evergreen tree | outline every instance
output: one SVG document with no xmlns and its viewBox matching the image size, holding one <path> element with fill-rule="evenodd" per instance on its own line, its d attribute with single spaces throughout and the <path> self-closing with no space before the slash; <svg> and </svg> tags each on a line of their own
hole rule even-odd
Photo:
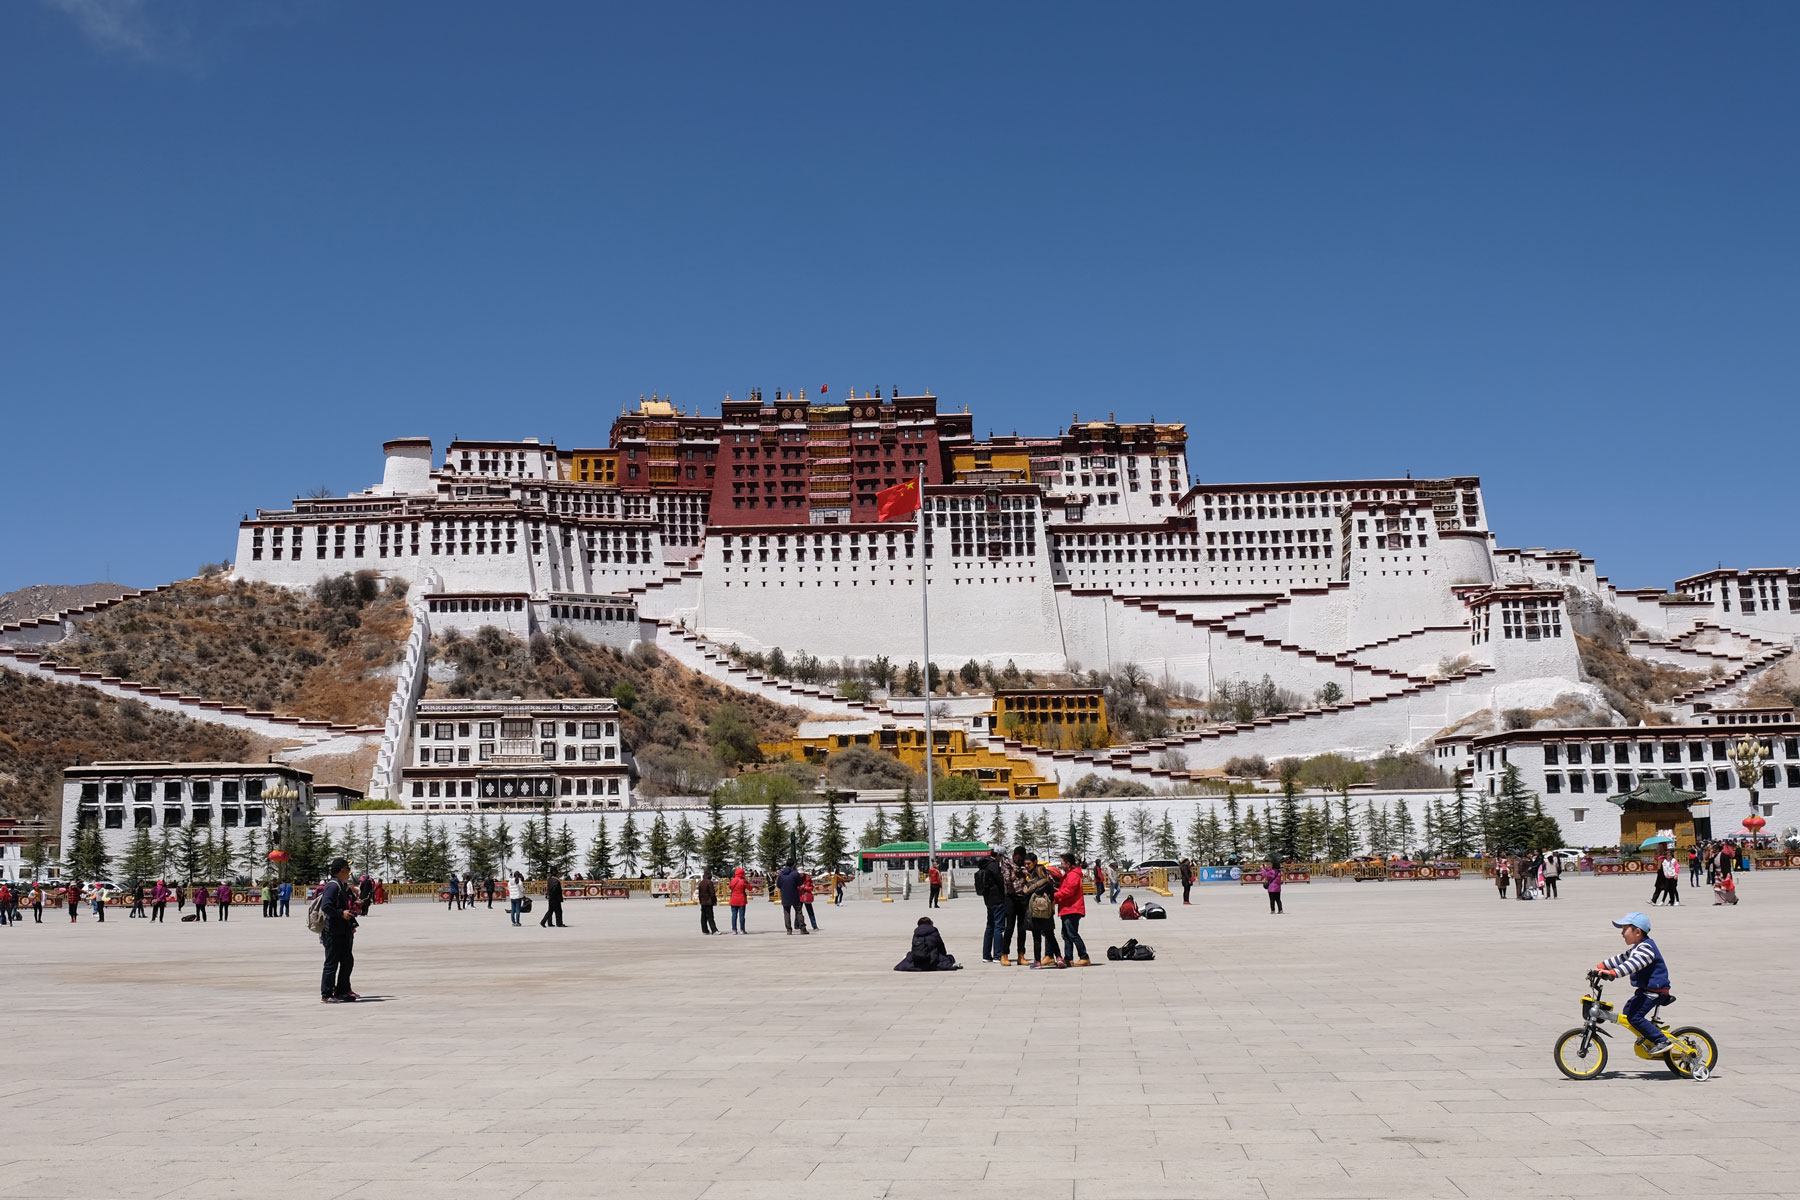
<svg viewBox="0 0 1800 1200">
<path fill-rule="evenodd" d="M 390 877 L 394 874 L 397 860 L 397 848 L 392 825 L 384 822 L 380 846 L 380 858 L 383 874 Z M 504 827 L 504 818 L 500 822 Z"/>
<path fill-rule="evenodd" d="M 908 780 L 903 789 L 899 811 L 897 815 L 893 840 L 897 842 L 915 842 L 922 841 L 925 835 L 918 811 L 914 802 L 911 780 Z"/>
<path fill-rule="evenodd" d="M 205 836 L 201 846 L 201 874 L 204 880 L 210 881 L 218 878 L 218 846 L 212 826 L 208 825 L 205 829 Z"/>
<path fill-rule="evenodd" d="M 715 876 L 725 877 L 733 860 L 733 848 L 731 831 L 726 821 L 721 797 L 716 792 L 708 801 L 708 821 L 706 829 L 700 840 L 700 854 L 702 865 L 710 869 Z"/>
<path fill-rule="evenodd" d="M 199 832 L 196 826 L 190 824 L 183 827 L 178 845 L 176 861 L 181 880 L 190 885 L 198 880 L 204 865 L 204 847 L 199 838 Z"/>
<path fill-rule="evenodd" d="M 565 877 L 573 873 L 578 853 L 576 839 L 566 818 L 561 821 L 554 840 L 553 867 L 559 876 Z"/>
<path fill-rule="evenodd" d="M 1205 861 L 1218 862 L 1223 858 L 1226 841 L 1224 830 L 1215 807 L 1208 810 L 1206 817 L 1206 829 L 1202 843 L 1202 851 Z"/>
<path fill-rule="evenodd" d="M 871 849 L 888 844 L 893 840 L 890 836 L 889 820 L 882 805 L 878 803 L 871 819 L 864 829 L 860 839 L 861 849 Z"/>
<path fill-rule="evenodd" d="M 1033 838 L 1033 823 L 1029 815 L 1022 808 L 1014 814 L 1014 845 L 1030 848 L 1035 844 Z"/>
<path fill-rule="evenodd" d="M 1279 834 L 1271 827 L 1279 854 L 1284 860 L 1293 861 L 1300 857 L 1300 816 L 1298 804 L 1300 764 L 1298 760 L 1290 758 L 1282 761 L 1280 768 L 1282 794 Z"/>
<path fill-rule="evenodd" d="M 494 877 L 497 872 L 493 842 L 484 813 L 473 828 L 465 827 L 466 838 L 465 851 L 471 875 L 478 880 L 485 880 Z"/>
<path fill-rule="evenodd" d="M 1443 810 L 1441 798 L 1434 802 L 1430 801 L 1423 802 L 1423 824 L 1422 839 L 1425 856 L 1429 858 L 1438 857 L 1441 838 L 1441 825 L 1440 820 Z"/>
<path fill-rule="evenodd" d="M 683 811 L 675 828 L 673 839 L 673 846 L 678 862 L 677 869 L 679 874 L 685 876 L 693 873 L 693 864 L 700 856 L 700 836 L 687 814 Z"/>
<path fill-rule="evenodd" d="M 1050 817 L 1047 807 L 1041 806 L 1039 813 L 1032 824 L 1033 836 L 1033 843 L 1045 851 L 1055 843 L 1057 835 Z"/>
<path fill-rule="evenodd" d="M 804 817 L 803 812 L 797 811 L 791 830 L 791 844 L 796 865 L 802 869 L 812 861 L 814 846 L 814 837 Z"/>
<path fill-rule="evenodd" d="M 1155 837 L 1155 847 L 1158 857 L 1175 858 L 1179 856 L 1179 842 L 1169 809 L 1165 809 Z"/>
<path fill-rule="evenodd" d="M 111 859 L 102 835 L 96 826 L 78 826 L 70 840 L 70 846 L 65 857 L 64 872 L 66 877 L 81 880 L 94 880 L 103 876 Z"/>
<path fill-rule="evenodd" d="M 1365 801 L 1363 828 L 1365 832 L 1370 855 L 1385 856 L 1386 836 L 1384 823 L 1379 816 L 1373 799 Z"/>
<path fill-rule="evenodd" d="M 176 848 L 173 830 L 165 825 L 162 829 L 157 849 L 156 875 L 164 880 L 172 876 L 176 862 Z M 33 867 L 34 878 L 43 871 L 41 863 Z M 26 860 L 28 866 L 32 865 L 31 852 L 28 848 Z"/>
<path fill-rule="evenodd" d="M 1335 862 L 1347 860 L 1355 853 L 1355 829 L 1347 795 L 1340 800 L 1340 808 L 1335 819 L 1331 820 L 1326 854 L 1329 860 Z M 1331 806 L 1328 799 L 1326 806 L 1328 814 Z"/>
<path fill-rule="evenodd" d="M 1123 857 L 1125 846 L 1124 832 L 1114 811 L 1109 804 L 1100 822 L 1099 843 L 1102 856 L 1109 865 L 1117 862 Z"/>
<path fill-rule="evenodd" d="M 340 842 L 337 848 L 338 853 L 347 859 L 354 871 L 360 863 L 358 840 L 354 826 L 346 825 L 343 830 Z"/>
<path fill-rule="evenodd" d="M 475 814 L 467 814 L 456 836 L 456 844 L 462 854 L 464 862 L 468 865 L 472 876 L 479 876 L 484 873 L 476 870 L 476 864 L 481 855 L 477 847 L 482 836 L 475 822 Z"/>
<path fill-rule="evenodd" d="M 1094 854 L 1096 828 L 1092 814 L 1086 805 L 1082 805 L 1080 816 L 1076 824 L 1079 846 L 1075 853 L 1084 862 Z"/>
<path fill-rule="evenodd" d="M 1409 804 L 1403 798 L 1395 801 L 1394 813 L 1391 824 L 1391 836 L 1396 849 L 1403 855 L 1410 855 L 1415 848 L 1414 842 L 1415 826 Z"/>
<path fill-rule="evenodd" d="M 1232 856 L 1241 858 L 1245 847 L 1238 803 L 1234 792 L 1228 791 L 1226 801 L 1227 819 L 1225 829 L 1225 837 Z"/>
<path fill-rule="evenodd" d="M 846 837 L 838 811 L 837 793 L 833 792 L 828 795 L 825 814 L 819 837 L 818 856 L 821 863 L 828 871 L 836 872 L 842 869 L 846 856 Z"/>
<path fill-rule="evenodd" d="M 640 874 L 639 861 L 643 848 L 642 838 L 636 823 L 634 814 L 628 810 L 618 838 L 618 849 L 622 870 L 626 876 L 635 878 Z"/>
<path fill-rule="evenodd" d="M 653 820 L 647 843 L 647 866 L 650 873 L 658 877 L 665 876 L 670 870 L 673 860 L 673 850 L 669 827 L 664 813 L 660 809 Z"/>
<path fill-rule="evenodd" d="M 412 867 L 414 856 L 413 837 L 409 828 L 403 826 L 395 840 L 393 861 L 395 869 L 401 877 L 409 881 L 413 880 Z"/>
<path fill-rule="evenodd" d="M 605 880 L 613 877 L 614 869 L 612 846 L 605 818 L 603 814 L 598 820 L 594 836 L 585 861 L 585 871 L 589 878 L 597 880 Z"/>
<path fill-rule="evenodd" d="M 1533 795 L 1530 824 L 1532 840 L 1529 848 L 1535 851 L 1559 849 L 1563 844 L 1563 836 L 1558 822 L 1544 811 L 1540 797 Z"/>
<path fill-rule="evenodd" d="M 507 875 L 515 847 L 513 834 L 504 817 L 498 817 L 493 839 L 493 851 L 500 874 Z"/>
<path fill-rule="evenodd" d="M 746 818 L 742 816 L 732 832 L 731 841 L 732 857 L 736 863 L 748 868 L 754 866 L 754 842 Z"/>
<path fill-rule="evenodd" d="M 546 857 L 542 830 L 537 820 L 529 819 L 521 823 L 519 849 L 524 871 L 528 877 L 539 878 L 538 872 Z"/>
<path fill-rule="evenodd" d="M 1535 839 L 1532 821 L 1532 805 L 1538 798 L 1527 788 L 1516 764 L 1508 764 L 1502 775 L 1499 793 L 1494 803 L 1492 820 L 1494 825 L 1496 850 L 1502 853 L 1515 853 L 1531 848 Z"/>
<path fill-rule="evenodd" d="M 1475 829 L 1475 837 L 1479 840 L 1484 856 L 1492 857 L 1496 852 L 1496 829 L 1493 810 L 1485 793 L 1478 793 L 1478 800 L 1474 819 Z"/>
<path fill-rule="evenodd" d="M 139 827 L 136 832 L 120 865 L 123 886 L 129 888 L 153 879 L 156 873 L 156 848 L 147 827 Z"/>
<path fill-rule="evenodd" d="M 1317 862 L 1323 859 L 1329 837 L 1329 800 L 1324 812 L 1315 804 L 1309 803 L 1301 817 L 1300 835 L 1297 842 L 1301 858 L 1309 862 Z"/>
<path fill-rule="evenodd" d="M 1005 848 L 1007 837 L 1007 829 L 1005 819 L 1000 804 L 996 802 L 989 822 L 986 839 L 991 847 Z"/>
<path fill-rule="evenodd" d="M 257 881 L 260 872 L 269 865 L 264 859 L 259 830 L 253 827 L 247 830 L 244 841 L 238 853 L 239 872 L 253 883 Z"/>
<path fill-rule="evenodd" d="M 1263 824 L 1254 805 L 1248 805 L 1245 811 L 1241 828 L 1241 840 L 1245 853 L 1254 860 L 1260 860 L 1267 857 L 1268 849 L 1266 845 Z"/>
<path fill-rule="evenodd" d="M 1456 777 L 1454 798 L 1449 814 L 1449 825 L 1446 837 L 1446 852 L 1450 857 L 1463 858 L 1471 857 L 1471 832 L 1464 785 L 1459 772 Z"/>
<path fill-rule="evenodd" d="M 756 846 L 757 860 L 765 876 L 773 877 L 790 855 L 790 828 L 782 816 L 778 801 L 771 800 L 765 817 L 758 833 Z"/>
</svg>

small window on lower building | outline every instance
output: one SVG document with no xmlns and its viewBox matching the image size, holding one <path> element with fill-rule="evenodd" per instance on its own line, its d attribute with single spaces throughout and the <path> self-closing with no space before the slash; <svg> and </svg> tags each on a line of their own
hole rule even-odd
<svg viewBox="0 0 1800 1200">
<path fill-rule="evenodd" d="M 1571 813 L 1572 821 L 1576 823 L 1585 822 L 1586 808 L 1572 808 Z"/>
</svg>

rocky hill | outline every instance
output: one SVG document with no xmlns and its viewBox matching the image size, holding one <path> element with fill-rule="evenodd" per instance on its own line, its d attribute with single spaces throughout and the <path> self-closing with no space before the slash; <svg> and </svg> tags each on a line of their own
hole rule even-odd
<svg viewBox="0 0 1800 1200">
<path fill-rule="evenodd" d="M 232 582 L 220 576 L 184 581 L 169 590 L 129 601 L 81 623 L 77 635 L 51 650 L 57 660 L 101 673 L 260 710 L 348 724 L 381 724 L 393 689 L 393 673 L 412 622 L 402 590 L 386 590 L 371 572 L 326 579 L 308 593 L 266 584 Z"/>
<path fill-rule="evenodd" d="M 0 815 L 61 817 L 60 772 L 76 762 L 101 760 L 242 761 L 265 754 L 268 745 L 244 732 L 154 710 L 134 700 L 119 700 L 76 685 L 56 683 L 0 669 Z"/>
<path fill-rule="evenodd" d="M 112 599 L 122 595 L 131 589 L 115 583 L 93 583 L 80 585 L 34 585 L 0 595 L 0 625 L 46 616 L 85 604 Z"/>
</svg>

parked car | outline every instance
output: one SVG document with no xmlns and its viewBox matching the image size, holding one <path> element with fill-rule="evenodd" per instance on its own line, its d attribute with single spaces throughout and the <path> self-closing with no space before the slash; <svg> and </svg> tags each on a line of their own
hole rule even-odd
<svg viewBox="0 0 1800 1200">
<path fill-rule="evenodd" d="M 1181 862 L 1177 859 L 1167 858 L 1153 858 L 1128 869 L 1135 871 L 1145 871 L 1155 868 L 1162 868 L 1170 870 L 1178 870 Z"/>
</svg>

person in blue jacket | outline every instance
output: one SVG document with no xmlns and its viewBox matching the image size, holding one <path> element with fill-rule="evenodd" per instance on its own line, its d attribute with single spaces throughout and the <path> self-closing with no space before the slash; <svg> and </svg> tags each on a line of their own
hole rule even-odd
<svg viewBox="0 0 1800 1200">
<path fill-rule="evenodd" d="M 1623 1015 L 1648 1043 L 1646 1050 L 1653 1054 L 1671 1050 L 1672 1044 L 1654 1023 L 1652 1014 L 1670 992 L 1670 978 L 1666 963 L 1656 944 L 1650 937 L 1651 923 L 1649 918 L 1640 912 L 1632 912 L 1613 922 L 1627 945 L 1627 950 L 1598 964 L 1595 969 L 1605 978 L 1628 976 L 1636 991 L 1623 1009 Z"/>
</svg>

